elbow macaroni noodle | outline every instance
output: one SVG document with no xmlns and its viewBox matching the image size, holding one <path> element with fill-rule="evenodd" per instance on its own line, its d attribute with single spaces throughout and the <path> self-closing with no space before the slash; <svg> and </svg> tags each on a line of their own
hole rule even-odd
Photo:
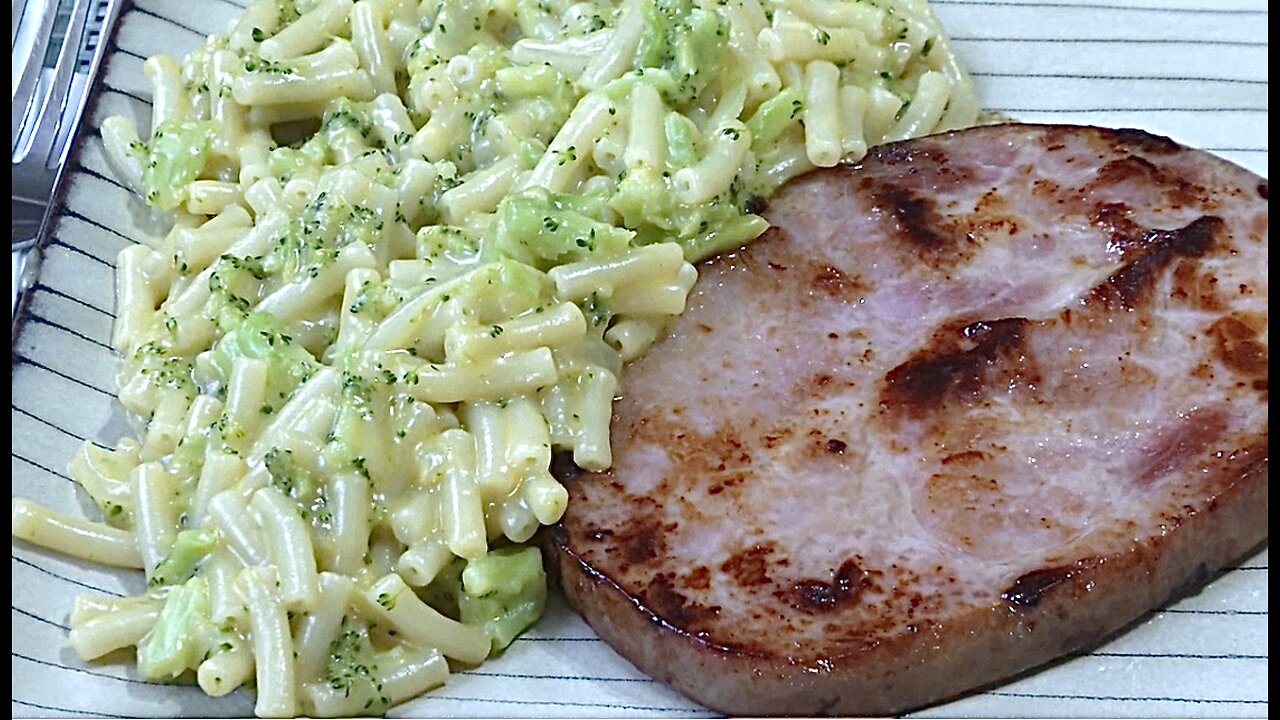
<svg viewBox="0 0 1280 720">
<path fill-rule="evenodd" d="M 86 659 L 136 644 L 144 677 L 166 679 L 190 672 L 211 696 L 254 682 L 259 716 L 375 714 L 444 682 L 453 663 L 477 664 L 537 616 L 542 577 L 496 606 L 471 592 L 468 577 L 562 516 L 568 494 L 549 472 L 553 448 L 591 471 L 610 466 L 609 420 L 621 366 L 653 346 L 683 307 L 697 274 L 690 263 L 754 239 L 766 224 L 749 210 L 784 181 L 808 169 L 857 159 L 874 144 L 974 123 L 978 108 L 973 89 L 924 0 L 595 0 L 579 3 L 520 0 L 259 0 L 228 29 L 182 60 L 155 56 L 143 66 L 154 88 L 148 140 L 124 117 L 106 120 L 101 134 L 121 176 L 174 221 L 168 237 L 120 253 L 115 347 L 123 355 L 120 400 L 138 422 L 139 434 L 110 450 L 87 444 L 71 463 L 71 473 L 103 509 L 104 522 L 70 518 L 21 499 L 13 501 L 13 535 L 62 552 L 147 573 L 149 591 L 137 598 L 83 597 L 72 614 L 71 645 Z M 437 609 L 440 587 L 453 587 L 462 616 L 447 616 Z M 491 627 L 503 618 L 516 625 L 503 636 Z M 534 615 L 516 612 L 532 596 Z"/>
</svg>

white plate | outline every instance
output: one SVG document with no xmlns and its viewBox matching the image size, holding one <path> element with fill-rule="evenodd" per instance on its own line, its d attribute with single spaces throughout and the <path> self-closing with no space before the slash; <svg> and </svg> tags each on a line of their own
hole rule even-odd
<svg viewBox="0 0 1280 720">
<path fill-rule="evenodd" d="M 1073 0 L 1069 2 L 935 0 L 936 9 L 972 73 L 987 106 L 1023 120 L 1139 127 L 1211 151 L 1263 175 L 1268 173 L 1268 17 L 1266 0 Z M 133 238 L 151 232 L 130 195 L 111 177 L 96 134 L 88 134 L 80 147 L 55 232 L 44 247 L 44 265 L 12 350 L 13 493 L 74 513 L 91 509 L 66 475 L 66 462 L 82 441 L 112 444 L 123 427 L 113 398 L 115 358 L 109 347 L 115 255 Z M 1103 647 L 979 694 L 924 711 L 920 715 L 1264 717 L 1268 711 L 1268 552 L 1264 549 L 1195 595 L 1152 614 Z M 12 551 L 12 713 L 16 716 L 251 716 L 252 700 L 245 692 L 210 700 L 194 687 L 167 686 L 139 680 L 128 653 L 92 665 L 81 662 L 66 644 L 67 617 L 73 596 L 83 592 L 134 594 L 143 588 L 139 575 L 99 569 L 15 542 Z M 581 620 L 554 598 L 546 618 L 502 657 L 454 678 L 439 691 L 392 710 L 392 716 L 691 716 L 712 714 L 645 677 L 601 643 Z M 141 72 L 144 57 L 162 52 L 180 56 L 223 27 L 247 0 L 209 0 L 199 3 L 146 0 L 126 10 L 100 83 L 91 126 L 112 113 L 132 116 L 145 128 L 150 90 Z"/>
</svg>

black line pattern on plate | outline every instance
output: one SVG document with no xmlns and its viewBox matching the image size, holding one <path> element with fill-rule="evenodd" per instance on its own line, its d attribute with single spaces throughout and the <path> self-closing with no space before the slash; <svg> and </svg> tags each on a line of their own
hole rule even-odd
<svg viewBox="0 0 1280 720">
<path fill-rule="evenodd" d="M 63 427 L 23 408 L 15 404 L 11 403 L 11 410 L 21 415 L 29 418 L 57 432 L 65 435 L 79 442 L 90 442 L 99 447 L 105 449 L 109 448 L 70 431 Z"/>
<path fill-rule="evenodd" d="M 1058 73 L 1029 73 L 982 71 L 974 71 L 969 74 L 974 77 L 1030 79 L 1059 79 L 1105 81 L 1156 81 L 1165 82 L 1242 84 L 1266 86 L 1270 83 L 1267 79 L 1175 75 L 1117 75 Z"/>
<path fill-rule="evenodd" d="M 996 696 L 1007 697 L 1050 699 L 1084 700 L 1108 702 L 1118 701 L 1123 702 L 1169 702 L 1199 704 L 1267 704 L 1269 700 L 1241 699 L 1200 698 L 1194 698 L 1171 696 L 1126 696 L 1104 695 L 1084 695 L 1053 693 L 1035 693 L 1000 691 L 990 691 L 984 694 Z"/>
<path fill-rule="evenodd" d="M 1229 653 L 1216 654 L 1204 653 L 1175 653 L 1153 652 L 1125 652 L 1097 651 L 1089 654 L 1093 656 L 1101 657 L 1132 658 L 1175 659 L 1210 660 L 1264 660 L 1269 659 L 1267 655 Z"/>
<path fill-rule="evenodd" d="M 654 684 L 658 682 L 652 678 L 646 677 L 637 677 L 579 676 L 572 675 L 537 673 L 518 673 L 475 670 L 463 670 L 456 673 L 463 675 L 517 679 L 554 680 L 564 680 L 594 682 L 608 682 Z"/>
<path fill-rule="evenodd" d="M 1217 610 L 1187 609 L 1165 608 L 1156 612 L 1177 614 L 1194 615 L 1214 615 L 1237 616 L 1269 616 L 1269 610 L 1239 610 L 1235 609 Z"/>
<path fill-rule="evenodd" d="M 990 108 L 994 111 L 1004 113 L 1051 113 L 1055 114 L 1068 113 L 1112 113 L 1121 112 L 1138 114 L 1151 113 L 1243 113 L 1247 114 L 1260 113 L 1265 114 L 1269 112 L 1268 108 L 1245 107 L 1223 107 L 1219 108 L 1201 107 L 1085 107 L 1063 108 L 1038 108 L 1015 107 L 1011 108 Z"/>
<path fill-rule="evenodd" d="M 115 393 L 96 386 L 89 382 L 72 376 L 55 369 L 33 359 L 26 355 L 21 355 L 14 351 L 13 356 L 15 361 L 29 366 L 34 367 L 89 389 L 114 400 L 116 397 Z"/>
<path fill-rule="evenodd" d="M 970 36 L 952 36 L 951 41 L 959 43 L 995 43 L 1006 44 L 1010 43 L 1029 44 L 1033 43 L 1054 45 L 1059 44 L 1121 44 L 1144 45 L 1197 45 L 1227 47 L 1245 47 L 1268 48 L 1270 43 L 1263 41 L 1203 39 L 1199 38 L 1097 38 L 1091 37 L 1045 38 Z"/>
<path fill-rule="evenodd" d="M 100 83 L 102 90 L 108 92 L 125 96 L 148 107 L 152 107 L 152 102 L 148 99 L 118 87 L 113 86 L 104 81 Z"/>
<path fill-rule="evenodd" d="M 42 566 L 11 554 L 12 559 L 19 563 L 37 571 L 68 583 L 82 587 L 100 593 L 117 597 L 127 597 L 124 594 L 104 588 L 88 584 L 53 572 Z"/>
<path fill-rule="evenodd" d="M 144 62 L 148 59 L 148 56 L 139 53 L 125 46 L 117 44 L 115 47 L 115 51 L 126 56 L 131 57 Z"/>
<path fill-rule="evenodd" d="M 69 631 L 69 627 L 60 623 L 47 619 L 17 606 L 11 606 L 13 611 L 24 616 L 60 629 L 64 631 Z"/>
<path fill-rule="evenodd" d="M 49 246 L 54 246 L 64 248 L 92 260 L 115 271 L 117 265 L 76 246 L 69 244 L 61 239 L 58 235 L 53 235 L 49 241 Z"/>
<path fill-rule="evenodd" d="M 135 194 L 131 188 L 114 178 L 100 172 L 87 166 L 82 162 L 77 162 L 75 168 L 76 173 L 86 175 L 94 179 L 102 181 L 114 186 L 120 190 L 126 192 L 131 196 Z"/>
<path fill-rule="evenodd" d="M 70 713 L 95 717 L 120 718 L 138 718 L 145 717 L 152 718 L 164 716 L 118 715 L 101 712 L 96 710 L 92 711 L 40 704 L 27 701 L 12 697 L 11 702 L 16 704 L 42 710 L 47 710 L 65 713 Z"/>
<path fill-rule="evenodd" d="M 50 327 L 71 335 L 75 338 L 111 352 L 115 352 L 114 348 L 109 344 L 88 336 L 58 323 L 50 320 L 34 312 L 29 312 L 26 316 L 28 320 Z"/>
<path fill-rule="evenodd" d="M 704 713 L 710 715 L 717 715 L 711 711 L 697 707 L 674 707 L 609 703 L 596 703 L 554 700 L 522 700 L 481 697 L 469 697 L 427 693 L 414 700 L 457 701 L 465 701 L 514 705 L 547 705 L 559 707 L 576 707 L 639 711 L 684 713 Z"/>
<path fill-rule="evenodd" d="M 185 24 L 174 19 L 146 8 L 136 3 L 132 6 L 132 11 L 142 16 L 153 18 L 175 26 L 189 34 L 196 36 L 201 44 L 210 33 Z"/>
<path fill-rule="evenodd" d="M 74 479 L 65 474 L 50 468 L 27 457 L 11 450 L 11 458 L 35 467 L 44 472 L 78 486 Z"/>
<path fill-rule="evenodd" d="M 178 685 L 171 683 L 164 683 L 112 675 L 110 674 L 39 659 L 16 652 L 11 651 L 11 656 L 28 662 L 45 666 L 125 683 L 167 688 L 191 690 L 202 692 L 198 686 L 190 685 Z"/>
<path fill-rule="evenodd" d="M 67 300 L 94 311 L 114 320 L 116 316 L 113 312 L 97 306 L 80 298 L 75 297 L 42 282 L 38 281 L 32 286 L 32 294 L 45 294 Z"/>
<path fill-rule="evenodd" d="M 65 210 L 64 215 L 84 222 L 94 227 L 110 233 L 132 244 L 136 244 L 135 240 L 118 230 L 101 222 L 86 216 L 76 211 L 70 210 Z"/>
</svg>

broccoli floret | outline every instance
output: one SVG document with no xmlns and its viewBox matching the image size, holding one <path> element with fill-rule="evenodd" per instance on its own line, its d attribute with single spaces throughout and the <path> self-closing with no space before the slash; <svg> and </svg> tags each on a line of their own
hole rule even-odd
<svg viewBox="0 0 1280 720">
<path fill-rule="evenodd" d="M 183 530 L 178 533 L 172 550 L 168 556 L 156 566 L 148 584 L 155 586 L 164 585 L 177 585 L 187 582 L 195 573 L 199 564 L 215 545 L 215 534 L 208 530 Z"/>
<path fill-rule="evenodd" d="M 584 211 L 599 210 L 582 201 L 558 196 L 536 188 L 507 198 L 500 204 L 497 215 L 496 236 L 498 248 L 507 256 L 542 269 L 569 262 L 617 254 L 629 247 L 634 232 L 593 218 Z"/>
<path fill-rule="evenodd" d="M 491 640 L 493 652 L 501 651 L 541 616 L 545 608 L 547 590 L 546 579 L 538 549 L 530 546 L 510 546 L 495 550 L 468 562 L 461 576 L 461 587 L 457 597 L 460 619 L 463 623 L 482 627 Z"/>
<path fill-rule="evenodd" d="M 204 168 L 214 131 L 214 125 L 208 121 L 170 120 L 161 124 L 155 131 L 149 144 L 147 156 L 142 172 L 141 181 L 147 201 L 152 205 L 163 210 L 176 208 L 184 198 L 184 190 L 191 182 L 199 177 Z"/>
<path fill-rule="evenodd" d="M 145 678 L 153 680 L 167 680 L 176 678 L 189 669 L 197 667 L 204 657 L 213 634 L 209 614 L 208 584 L 202 577 L 193 577 L 184 584 L 172 588 L 167 594 L 158 619 L 151 632 L 138 643 L 137 656 L 140 674 Z"/>
</svg>

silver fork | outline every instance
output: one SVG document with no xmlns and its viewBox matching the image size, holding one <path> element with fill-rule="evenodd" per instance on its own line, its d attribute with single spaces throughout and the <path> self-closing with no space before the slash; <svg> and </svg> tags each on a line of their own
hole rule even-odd
<svg viewBox="0 0 1280 720">
<path fill-rule="evenodd" d="M 64 167 L 67 152 L 83 114 L 91 86 L 105 51 L 110 30 L 120 10 L 121 0 L 74 0 L 68 15 L 64 9 L 70 0 L 28 0 L 23 3 L 14 2 L 12 35 L 15 65 L 23 61 L 17 54 L 28 50 L 19 80 L 12 87 L 12 248 L 14 252 L 14 310 L 22 290 L 29 281 L 28 273 L 23 270 L 27 253 L 40 236 L 47 218 L 50 201 Z M 46 58 L 61 12 L 68 18 L 51 74 L 46 72 Z M 87 73 L 78 73 L 81 53 L 90 34 L 96 27 L 100 35 L 88 62 Z M 36 23 L 27 31 L 32 33 L 29 49 L 17 41 L 25 34 L 19 28 L 20 23 Z"/>
</svg>

